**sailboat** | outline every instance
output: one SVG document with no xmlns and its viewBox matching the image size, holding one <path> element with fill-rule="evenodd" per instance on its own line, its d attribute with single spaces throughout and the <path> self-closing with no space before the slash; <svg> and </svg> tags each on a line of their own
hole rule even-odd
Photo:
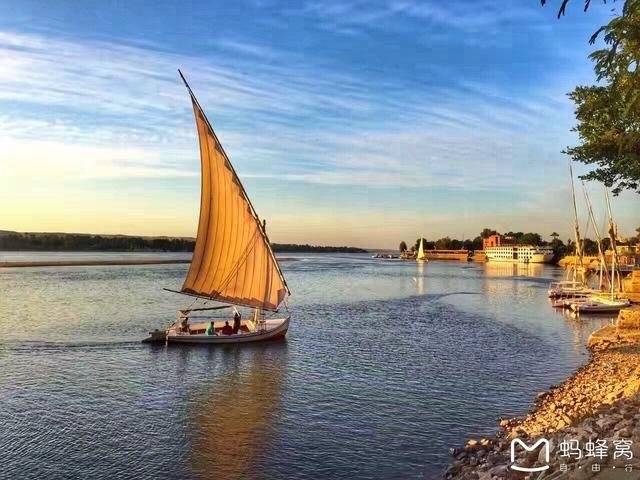
<svg viewBox="0 0 640 480">
<path fill-rule="evenodd" d="M 422 237 L 420 240 L 418 252 L 416 258 L 417 262 L 428 262 L 428 260 L 426 257 L 426 255 L 424 247 L 424 240 Z"/>
<path fill-rule="evenodd" d="M 220 302 L 226 305 L 178 310 L 178 321 L 164 330 L 155 330 L 146 341 L 165 341 L 169 343 L 208 344 L 228 344 L 271 340 L 284 337 L 289 327 L 290 318 L 285 299 L 291 293 L 266 235 L 266 222 L 260 220 L 238 176 L 198 101 L 182 73 L 178 71 L 191 98 L 199 140 L 202 173 L 200 214 L 196 241 L 190 267 L 180 291 L 166 290 L 210 301 Z M 196 312 L 225 309 L 233 309 L 236 314 L 228 318 L 190 324 L 190 316 Z M 281 318 L 265 318 L 265 311 L 277 312 L 283 302 L 288 314 Z M 250 307 L 253 311 L 250 318 L 241 318 L 238 307 Z"/>
<path fill-rule="evenodd" d="M 594 292 L 586 283 L 585 276 L 586 270 L 583 263 L 582 240 L 581 241 L 577 212 L 576 200 L 571 160 L 569 160 L 569 171 L 574 223 L 574 239 L 576 247 L 573 266 L 571 270 L 572 279 L 569 279 L 570 275 L 568 270 L 566 280 L 558 282 L 552 282 L 549 287 L 547 295 L 551 298 L 576 297 L 586 296 Z"/>
<path fill-rule="evenodd" d="M 605 194 L 609 219 L 608 231 L 612 253 L 611 260 L 610 297 L 600 296 L 591 296 L 588 301 L 572 304 L 571 307 L 576 313 L 613 313 L 630 306 L 630 300 L 623 298 L 617 298 L 615 293 L 616 283 L 618 284 L 618 289 L 622 292 L 622 285 L 620 272 L 618 265 L 616 241 L 617 237 L 617 226 L 613 220 L 610 200 L 608 192 L 605 187 Z M 604 257 L 601 261 L 604 261 Z"/>
</svg>

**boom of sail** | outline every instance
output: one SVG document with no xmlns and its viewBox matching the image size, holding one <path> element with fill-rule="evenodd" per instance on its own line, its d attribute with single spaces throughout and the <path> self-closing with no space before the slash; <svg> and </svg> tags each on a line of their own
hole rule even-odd
<svg viewBox="0 0 640 480">
<path fill-rule="evenodd" d="M 198 133 L 202 171 L 200 216 L 194 252 L 188 273 L 181 290 L 185 294 L 200 296 L 217 301 L 275 311 L 290 292 L 271 247 L 265 231 L 265 225 L 261 223 L 237 175 L 205 114 L 181 72 L 180 74 L 191 96 Z"/>
</svg>

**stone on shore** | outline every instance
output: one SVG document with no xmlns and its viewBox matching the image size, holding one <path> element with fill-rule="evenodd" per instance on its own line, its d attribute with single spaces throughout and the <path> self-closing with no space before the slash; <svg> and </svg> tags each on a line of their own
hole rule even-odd
<svg viewBox="0 0 640 480">
<path fill-rule="evenodd" d="M 591 335 L 589 342 L 591 360 L 564 383 L 536 396 L 534 410 L 522 419 L 500 419 L 501 430 L 494 439 L 470 440 L 465 448 L 466 457 L 454 462 L 455 468 L 448 470 L 444 477 L 458 480 L 475 479 L 485 480 L 508 479 L 609 479 L 614 465 L 623 471 L 626 466 L 633 466 L 635 478 L 640 478 L 640 308 L 636 307 L 621 311 L 617 324 L 605 327 Z M 529 446 L 542 437 L 550 441 L 550 467 L 538 476 L 528 476 L 510 469 L 510 453 L 511 439 L 526 439 Z M 560 445 L 571 440 L 583 445 L 596 439 L 607 440 L 610 446 L 614 442 L 630 442 L 631 459 L 613 460 L 612 455 L 600 460 L 601 472 L 591 471 L 597 461 L 588 457 L 562 459 L 569 471 L 561 471 Z M 529 452 L 519 448 L 515 461 L 517 465 L 534 468 L 546 465 L 544 451 Z"/>
</svg>

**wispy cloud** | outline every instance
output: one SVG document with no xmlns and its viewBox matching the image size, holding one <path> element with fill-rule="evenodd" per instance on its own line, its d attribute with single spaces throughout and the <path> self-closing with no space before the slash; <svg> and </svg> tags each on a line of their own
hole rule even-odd
<svg viewBox="0 0 640 480">
<path fill-rule="evenodd" d="M 336 1 L 336 0 L 322 2 L 304 2 L 299 7 L 288 9 L 286 13 L 314 19 L 320 27 L 348 35 L 360 34 L 371 30 L 400 31 L 405 30 L 408 21 L 420 22 L 424 28 L 438 27 L 455 30 L 456 34 L 465 33 L 482 33 L 485 39 L 496 31 L 496 27 L 541 18 L 539 10 L 529 5 L 521 5 L 517 8 L 510 8 L 502 4 L 487 0 L 468 2 L 432 2 L 417 0 L 379 0 L 374 2 L 357 0 Z"/>
<path fill-rule="evenodd" d="M 179 175 L 185 159 L 197 155 L 190 105 L 175 72 L 177 66 L 183 67 L 210 116 L 240 167 L 257 175 L 280 174 L 293 181 L 380 186 L 440 186 L 460 187 L 471 181 L 478 189 L 499 185 L 500 162 L 510 163 L 523 152 L 516 144 L 532 131 L 544 132 L 544 124 L 558 112 L 558 101 L 549 99 L 546 91 L 531 94 L 526 100 L 472 81 L 454 79 L 447 85 L 426 85 L 402 78 L 378 80 L 331 68 L 275 49 L 236 40 L 218 43 L 218 50 L 205 57 L 181 55 L 156 48 L 0 31 L 0 100 L 6 107 L 0 121 L 5 136 L 21 140 L 37 139 L 61 144 L 50 151 L 58 156 L 80 157 L 62 147 L 74 142 L 89 150 L 98 163 L 114 155 L 113 145 L 131 147 L 128 169 L 123 167 L 119 175 L 155 175 L 154 164 L 163 175 Z M 111 177 L 129 151 L 120 148 L 108 168 L 81 169 L 86 174 Z M 15 142 L 10 154 L 22 158 L 18 148 L 29 148 L 26 143 Z M 478 160 L 484 162 L 483 169 L 470 169 Z M 135 167 L 144 155 L 150 160 L 139 168 Z M 193 172 L 193 160 L 185 170 Z M 269 63 L 259 58 L 269 54 Z M 175 165 L 167 170 L 167 161 Z"/>
</svg>

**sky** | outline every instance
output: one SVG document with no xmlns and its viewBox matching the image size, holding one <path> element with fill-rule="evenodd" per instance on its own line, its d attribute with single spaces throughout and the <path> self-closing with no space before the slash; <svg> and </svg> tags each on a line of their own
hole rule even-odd
<svg viewBox="0 0 640 480">
<path fill-rule="evenodd" d="M 183 70 L 234 165 L 261 218 L 265 218 L 272 242 L 395 248 L 401 240 L 475 237 L 485 226 L 502 231 L 535 231 L 547 236 L 554 231 L 569 239 L 572 225 L 566 155 L 561 150 L 576 143 L 574 109 L 566 94 L 577 85 L 595 83 L 588 39 L 611 15 L 610 7 L 595 3 L 586 15 L 575 0 L 563 19 L 556 20 L 557 1 L 541 8 L 539 0 L 490 1 L 486 0 L 343 0 L 279 2 L 270 0 L 206 1 L 0 1 L 0 230 L 195 236 L 200 194 L 199 156 L 191 102 L 176 70 Z M 639 195 L 627 192 L 612 201 L 622 235 L 631 235 L 640 224 Z M 588 184 L 599 222 L 604 223 L 603 186 Z M 578 191 L 583 225 L 586 217 L 581 187 Z M 577 174 L 587 171 L 583 165 L 573 165 Z"/>
</svg>

